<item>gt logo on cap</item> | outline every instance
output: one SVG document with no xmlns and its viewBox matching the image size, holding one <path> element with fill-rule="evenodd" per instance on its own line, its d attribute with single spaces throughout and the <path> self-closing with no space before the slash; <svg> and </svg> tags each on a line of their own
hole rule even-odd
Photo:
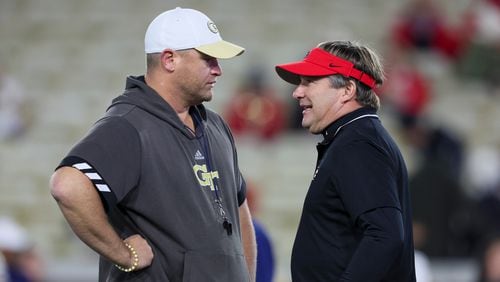
<svg viewBox="0 0 500 282">
<path fill-rule="evenodd" d="M 208 29 L 215 34 L 218 33 L 218 29 L 214 22 L 208 21 L 210 22 L 207 22 Z"/>
</svg>

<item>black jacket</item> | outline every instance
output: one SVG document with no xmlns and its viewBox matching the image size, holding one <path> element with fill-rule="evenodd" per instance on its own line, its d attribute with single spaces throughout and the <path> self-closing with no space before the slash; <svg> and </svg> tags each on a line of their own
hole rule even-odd
<svg viewBox="0 0 500 282">
<path fill-rule="evenodd" d="M 330 125 L 324 132 L 324 141 L 318 144 L 318 160 L 316 169 L 305 200 L 302 214 L 292 253 L 292 277 L 294 282 L 305 281 L 358 281 L 362 282 L 377 281 L 415 281 L 414 258 L 410 202 L 406 166 L 397 146 L 383 127 L 373 108 L 361 108 L 342 117 Z"/>
</svg>

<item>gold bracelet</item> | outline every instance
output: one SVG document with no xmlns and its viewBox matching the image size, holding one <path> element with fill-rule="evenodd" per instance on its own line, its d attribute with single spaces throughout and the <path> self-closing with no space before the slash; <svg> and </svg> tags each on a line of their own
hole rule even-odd
<svg viewBox="0 0 500 282">
<path fill-rule="evenodd" d="M 138 267 L 139 261 L 138 255 L 136 251 L 131 245 L 124 241 L 125 246 L 128 248 L 131 254 L 132 258 L 132 264 L 129 268 L 125 268 L 120 266 L 116 264 L 115 265 L 118 269 L 124 272 L 130 272 L 134 271 Z"/>
</svg>

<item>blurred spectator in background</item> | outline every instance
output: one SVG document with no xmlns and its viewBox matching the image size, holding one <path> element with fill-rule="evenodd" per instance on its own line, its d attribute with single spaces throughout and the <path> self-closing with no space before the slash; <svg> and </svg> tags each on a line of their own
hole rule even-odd
<svg viewBox="0 0 500 282">
<path fill-rule="evenodd" d="M 22 135 L 25 131 L 27 127 L 28 114 L 26 110 L 27 102 L 24 91 L 20 84 L 15 78 L 8 75 L 3 71 L 0 65 L 0 141 L 14 139 Z"/>
<path fill-rule="evenodd" d="M 467 80 L 474 80 L 487 83 L 495 91 L 500 90 L 500 56 L 500 0 L 471 0 L 470 4 L 463 17 L 466 25 L 470 26 L 470 39 L 464 52 L 463 56 L 458 65 L 458 73 L 461 78 Z"/>
<path fill-rule="evenodd" d="M 480 146 L 471 151 L 467 159 L 467 166 L 466 174 L 470 191 L 468 192 L 475 203 L 473 221 L 474 227 L 470 236 L 476 239 L 476 250 L 478 250 L 482 242 L 493 234 L 500 234 L 500 154 L 497 148 L 493 146 Z"/>
<path fill-rule="evenodd" d="M 435 124 L 428 118 L 424 116 L 400 115 L 400 121 L 405 139 L 412 148 L 416 150 L 419 158 L 420 167 L 433 163 L 447 175 L 457 181 L 461 181 L 464 165 L 464 155 L 465 145 L 462 137 L 452 129 L 445 126 Z"/>
<path fill-rule="evenodd" d="M 438 5 L 432 0 L 411 0 L 400 12 L 393 25 L 391 31 L 392 41 L 398 46 L 405 49 L 427 52 L 436 52 L 450 58 L 456 58 L 460 53 L 462 41 L 463 30 L 456 32 L 449 26 L 445 16 Z"/>
<path fill-rule="evenodd" d="M 260 196 L 259 191 L 255 184 L 246 179 L 247 185 L 247 200 L 252 216 L 252 221 L 254 226 L 257 245 L 257 259 L 256 282 L 272 282 L 275 271 L 275 259 L 272 241 L 265 228 L 258 218 L 258 213 L 260 202 Z"/>
<path fill-rule="evenodd" d="M 431 257 L 467 256 L 471 254 L 471 243 L 467 237 L 470 221 L 469 202 L 462 184 L 464 145 L 462 139 L 455 134 L 450 129 L 433 125 L 417 117 L 411 116 L 403 116 L 401 121 L 405 140 L 415 151 L 418 159 L 416 169 L 410 176 L 409 184 L 412 202 L 416 243 L 415 247 Z"/>
<path fill-rule="evenodd" d="M 43 265 L 41 259 L 38 254 L 34 244 L 30 239 L 25 229 L 11 218 L 7 217 L 0 217 L 0 251 L 5 258 L 7 269 L 7 282 L 31 282 L 44 281 Z"/>
<path fill-rule="evenodd" d="M 264 69 L 259 66 L 254 66 L 248 70 L 243 82 L 236 90 L 226 109 L 225 118 L 231 128 L 234 135 L 254 134 L 262 140 L 267 141 L 275 138 L 285 129 L 286 115 L 286 108 L 283 102 L 276 95 L 275 91 L 268 83 Z"/>
<path fill-rule="evenodd" d="M 414 59 L 407 50 L 395 46 L 391 46 L 387 56 L 388 60 L 386 67 L 387 71 L 386 75 L 387 79 L 384 85 L 377 91 L 381 99 L 382 103 L 390 107 L 393 113 L 402 118 L 406 116 L 417 116 L 422 114 L 425 110 L 430 100 L 431 87 L 430 83 L 424 75 L 416 66 L 412 60 Z"/>
<path fill-rule="evenodd" d="M 495 234 L 497 235 L 491 237 L 489 241 L 487 242 L 483 252 L 480 258 L 480 269 L 479 282 L 496 282 L 500 281 L 500 234 Z"/>
<path fill-rule="evenodd" d="M 411 52 L 393 45 L 390 50 L 386 85 L 379 90 L 383 103 L 389 106 L 399 123 L 403 139 L 408 145 L 416 161 L 416 167 L 409 177 L 409 186 L 411 195 L 413 211 L 415 248 L 432 257 L 463 255 L 469 255 L 472 247 L 467 240 L 468 221 L 463 219 L 468 215 L 467 209 L 468 201 L 461 180 L 463 176 L 464 145 L 462 138 L 448 128 L 431 124 L 426 117 L 426 111 L 429 104 L 432 100 L 432 85 L 425 75 L 412 63 L 414 59 Z"/>
</svg>

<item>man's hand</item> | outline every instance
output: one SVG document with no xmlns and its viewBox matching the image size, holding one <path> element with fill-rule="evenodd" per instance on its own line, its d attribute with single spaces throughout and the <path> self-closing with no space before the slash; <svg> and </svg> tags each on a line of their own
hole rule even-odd
<svg viewBox="0 0 500 282">
<path fill-rule="evenodd" d="M 135 234 L 123 240 L 134 248 L 137 254 L 139 260 L 138 263 L 136 270 L 139 270 L 147 267 L 151 265 L 154 255 L 152 251 L 152 249 L 148 243 L 144 238 L 137 234 Z"/>
</svg>

